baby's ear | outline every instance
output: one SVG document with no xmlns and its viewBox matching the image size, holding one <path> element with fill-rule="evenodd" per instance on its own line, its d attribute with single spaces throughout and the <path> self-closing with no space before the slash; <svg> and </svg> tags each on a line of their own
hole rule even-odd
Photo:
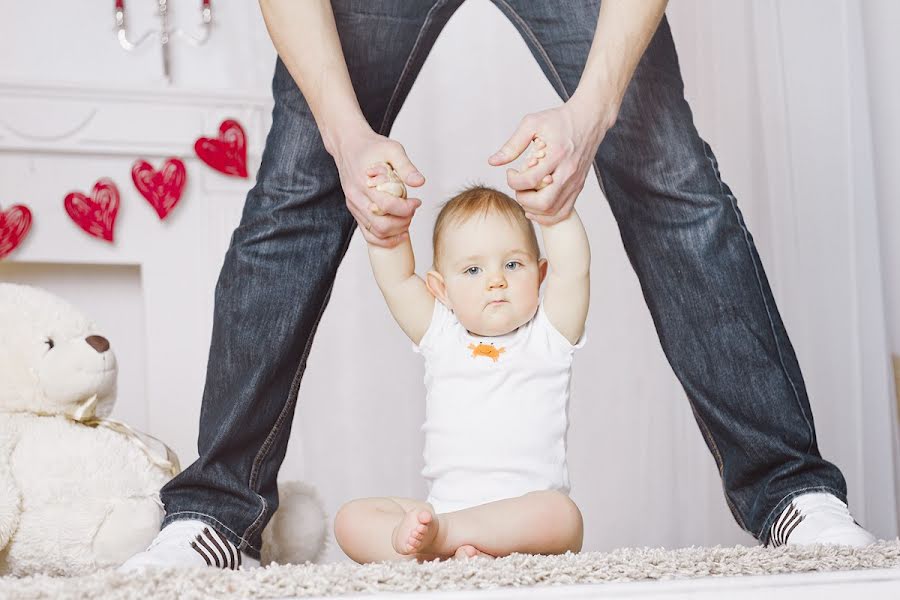
<svg viewBox="0 0 900 600">
<path fill-rule="evenodd" d="M 548 262 L 546 258 L 540 258 L 538 262 L 539 270 L 539 285 L 542 284 L 545 279 L 548 272 Z"/>
<path fill-rule="evenodd" d="M 441 301 L 446 307 L 452 310 L 452 306 L 446 291 L 446 285 L 443 277 L 437 270 L 431 270 L 427 272 L 425 281 L 428 289 L 434 297 Z"/>
</svg>

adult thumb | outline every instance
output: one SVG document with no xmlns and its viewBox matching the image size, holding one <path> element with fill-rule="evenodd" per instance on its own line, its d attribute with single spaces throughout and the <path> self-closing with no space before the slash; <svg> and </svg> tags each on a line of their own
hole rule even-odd
<svg viewBox="0 0 900 600">
<path fill-rule="evenodd" d="M 394 169 L 398 174 L 404 183 L 413 187 L 419 187 L 425 183 L 425 178 L 412 163 L 406 154 L 404 150 L 400 149 L 395 151 L 390 161 Z"/>
<path fill-rule="evenodd" d="M 503 145 L 497 152 L 488 159 L 489 164 L 493 166 L 498 166 L 506 164 L 518 158 L 521 154 L 529 145 L 532 141 L 534 137 L 533 129 L 527 128 L 524 124 L 520 124 L 513 134 Z"/>
</svg>

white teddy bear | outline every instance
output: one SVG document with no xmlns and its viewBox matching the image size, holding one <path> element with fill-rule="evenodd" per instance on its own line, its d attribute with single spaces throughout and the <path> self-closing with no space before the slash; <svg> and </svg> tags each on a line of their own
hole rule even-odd
<svg viewBox="0 0 900 600">
<path fill-rule="evenodd" d="M 145 548 L 157 533 L 164 514 L 158 491 L 178 470 L 178 460 L 162 443 L 107 418 L 115 402 L 117 367 L 112 349 L 97 327 L 68 302 L 34 287 L 0 283 L 0 575 L 54 574 L 74 575 L 116 565 Z M 314 490 L 298 481 L 280 485 L 281 506 L 264 532 L 263 562 L 300 563 L 320 557 L 325 548 L 326 518 Z"/>
</svg>

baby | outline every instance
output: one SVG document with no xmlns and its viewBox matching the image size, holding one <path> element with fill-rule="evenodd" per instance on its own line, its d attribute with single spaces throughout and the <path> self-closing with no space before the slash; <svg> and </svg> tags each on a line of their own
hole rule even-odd
<svg viewBox="0 0 900 600">
<path fill-rule="evenodd" d="M 513 553 L 558 554 L 582 549 L 583 523 L 580 511 L 570 498 L 566 456 L 567 410 L 573 352 L 581 347 L 589 299 L 590 249 L 583 226 L 575 211 L 558 224 L 541 227 L 547 259 L 541 258 L 534 228 L 517 202 L 501 192 L 485 187 L 470 187 L 447 202 L 438 215 L 433 234 L 434 267 L 423 279 L 417 276 L 409 238 L 392 249 L 368 245 L 374 275 L 394 318 L 425 359 L 426 411 L 423 473 L 430 491 L 426 501 L 398 497 L 358 499 L 343 505 L 334 519 L 335 540 L 349 557 L 360 563 L 404 559 L 425 560 L 507 555 Z M 391 186 L 399 180 L 385 163 L 368 184 Z M 394 195 L 405 197 L 405 190 L 388 188 Z M 543 299 L 538 294 L 545 277 L 547 281 Z"/>
</svg>

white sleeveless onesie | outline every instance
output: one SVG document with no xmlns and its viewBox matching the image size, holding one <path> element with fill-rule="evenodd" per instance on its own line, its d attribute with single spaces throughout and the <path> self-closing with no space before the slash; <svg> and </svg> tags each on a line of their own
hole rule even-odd
<svg viewBox="0 0 900 600">
<path fill-rule="evenodd" d="M 425 435 L 423 475 L 428 485 L 428 500 L 439 514 L 540 490 L 557 490 L 568 494 L 570 487 L 566 459 L 566 441 L 572 360 L 574 352 L 585 344 L 585 335 L 574 346 L 549 322 L 541 302 L 534 317 L 516 330 L 501 336 L 483 337 L 470 334 L 460 323 L 453 312 L 436 299 L 432 320 L 419 345 L 412 348 L 425 359 L 426 418 L 422 428 Z"/>
</svg>

